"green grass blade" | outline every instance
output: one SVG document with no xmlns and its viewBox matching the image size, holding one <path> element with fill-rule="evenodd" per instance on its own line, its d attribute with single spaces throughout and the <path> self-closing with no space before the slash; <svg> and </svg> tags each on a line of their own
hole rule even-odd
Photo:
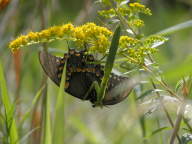
<svg viewBox="0 0 192 144">
<path fill-rule="evenodd" d="M 105 65 L 104 76 L 101 83 L 101 88 L 99 92 L 99 102 L 101 102 L 105 94 L 105 92 L 109 78 L 113 67 L 113 65 L 117 51 L 119 43 L 120 33 L 121 29 L 120 26 L 118 26 L 115 31 L 113 36 L 111 45 L 109 50 L 109 54 L 107 58 L 107 60 Z"/>
<path fill-rule="evenodd" d="M 120 33 L 121 29 L 120 26 L 118 26 L 115 31 L 113 36 L 111 45 L 109 51 L 109 55 L 108 55 L 105 67 L 105 73 L 109 75 L 110 75 L 111 71 L 112 71 L 113 65 L 117 51 L 119 43 Z"/>
<path fill-rule="evenodd" d="M 155 34 L 165 35 L 168 35 L 181 30 L 192 27 L 192 20 L 190 20 L 185 22 L 184 22 L 170 27 L 163 30 Z"/>
<path fill-rule="evenodd" d="M 152 136 L 159 133 L 160 132 L 164 131 L 165 130 L 170 130 L 172 128 L 165 126 L 160 128 L 159 128 L 153 131 L 150 136 Z"/>
<path fill-rule="evenodd" d="M 55 113 L 54 128 L 53 138 L 53 142 L 57 144 L 64 144 L 64 135 L 65 137 L 64 130 L 64 99 L 65 95 L 64 88 L 65 81 L 66 67 L 66 62 L 64 68 L 62 75 L 61 83 L 60 84 L 59 91 L 57 96 L 56 105 Z"/>
<path fill-rule="evenodd" d="M 44 98 L 43 100 L 44 102 L 44 107 L 43 122 L 43 137 L 42 144 L 52 144 L 52 140 L 51 129 L 51 124 L 50 109 L 50 95 L 49 88 L 50 90 L 49 85 L 49 81 L 48 84 L 48 88 L 46 89 L 47 93 Z"/>
<path fill-rule="evenodd" d="M 28 110 L 23 116 L 20 122 L 20 125 L 22 125 L 25 120 L 29 117 L 32 110 L 32 109 L 38 101 L 40 98 L 45 87 L 46 86 L 42 86 L 38 91 L 34 98 L 30 107 Z"/>
<path fill-rule="evenodd" d="M 1 97 L 3 105 L 4 105 L 5 113 L 7 128 L 9 128 L 8 135 L 10 136 L 9 139 L 9 143 L 12 144 L 18 144 L 18 134 L 16 125 L 14 117 L 14 112 L 15 108 L 13 104 L 11 104 L 11 102 L 9 98 L 7 89 L 6 82 L 4 76 L 3 67 L 1 61 L 0 62 L 0 85 Z"/>
</svg>

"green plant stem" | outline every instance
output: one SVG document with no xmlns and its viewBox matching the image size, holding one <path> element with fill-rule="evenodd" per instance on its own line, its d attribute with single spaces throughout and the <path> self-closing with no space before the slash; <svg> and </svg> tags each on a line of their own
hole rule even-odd
<svg viewBox="0 0 192 144">
<path fill-rule="evenodd" d="M 164 111 L 169 122 L 172 127 L 174 127 L 173 121 L 172 120 L 168 112 L 168 111 L 165 106 L 163 102 L 159 92 L 157 91 L 156 90 L 156 95 L 159 97 L 160 101 L 160 103 Z M 151 82 L 152 84 L 154 89 L 158 89 L 157 88 L 155 84 L 151 78 Z M 176 136 L 178 140 L 179 143 L 181 143 L 181 142 L 180 138 L 178 134 L 176 134 Z M 148 56 L 152 63 L 153 62 L 154 62 L 151 56 L 149 54 Z M 163 82 L 161 77 L 161 80 L 165 87 L 166 86 L 167 88 L 167 86 L 164 81 Z M 174 93 L 172 91 L 169 92 Z"/>
<path fill-rule="evenodd" d="M 168 112 L 168 111 L 165 106 L 163 102 L 159 92 L 157 91 L 156 90 L 156 95 L 159 97 L 161 105 L 166 115 L 166 117 L 167 117 L 169 122 L 174 129 L 174 125 L 172 120 Z M 155 84 L 151 78 L 151 82 L 155 90 L 156 89 L 157 89 L 156 85 Z M 176 132 L 176 136 L 179 142 L 180 144 L 181 142 L 181 141 L 179 136 Z M 152 63 L 153 62 L 154 62 L 151 56 L 149 54 L 148 56 Z M 161 77 L 161 81 L 164 85 L 164 86 L 168 87 L 167 86 L 164 81 L 163 82 Z M 174 93 L 172 91 L 169 92 Z"/>
<path fill-rule="evenodd" d="M 159 83 L 163 88 L 165 88 L 168 93 L 171 93 L 169 94 L 175 97 L 180 100 L 182 99 L 176 94 L 166 85 L 164 81 L 161 80 L 163 79 L 160 80 L 157 78 L 156 77 L 152 71 L 146 66 L 143 66 L 144 69 L 154 75 L 154 77 Z"/>
<path fill-rule="evenodd" d="M 125 17 L 121 16 L 121 15 L 116 9 L 116 5 L 114 1 L 115 0 L 112 0 L 111 5 L 110 5 L 114 10 L 119 19 L 121 23 L 126 29 L 130 29 L 133 33 L 136 38 L 137 34 L 133 29 L 128 22 Z"/>
<path fill-rule="evenodd" d="M 45 88 L 43 92 L 42 101 L 43 99 L 41 109 L 42 116 L 44 114 L 46 114 L 46 104 L 45 105 L 44 100 L 47 100 L 47 95 L 48 97 L 47 90 L 47 79 L 48 79 L 47 75 L 43 74 L 42 85 L 46 84 L 45 85 Z M 39 0 L 38 6 L 40 11 L 39 10 L 40 14 L 41 28 L 41 29 L 45 29 L 46 19 L 45 21 L 44 11 L 44 7 L 45 1 L 43 0 Z M 41 117 L 41 122 L 40 127 L 41 127 L 39 131 L 40 131 L 39 134 L 40 139 L 39 139 L 38 143 L 40 143 L 40 141 L 43 142 L 45 142 L 46 136 L 48 134 L 43 133 L 42 129 L 44 128 L 44 130 L 46 125 L 47 124 L 43 123 L 43 121 Z M 47 47 L 46 44 L 41 45 L 43 46 L 43 50 L 46 51 L 47 51 Z M 45 115 L 44 120 L 46 117 L 46 115 Z M 36 107 L 35 108 L 36 110 Z M 43 136 L 45 137 L 42 137 Z"/>
<path fill-rule="evenodd" d="M 121 16 L 115 8 L 114 9 L 115 11 L 120 20 L 120 21 L 126 29 L 130 29 L 133 33 L 136 38 L 137 34 L 129 24 L 125 18 Z"/>
<path fill-rule="evenodd" d="M 153 72 L 153 71 L 149 69 L 146 65 L 142 65 L 143 69 L 148 72 L 152 74 L 154 78 L 158 81 L 161 86 L 166 89 L 167 92 L 171 94 L 170 95 L 174 96 L 175 97 L 179 100 L 182 101 L 180 97 L 171 90 L 163 80 L 162 82 L 162 78 L 160 81 L 157 77 L 156 79 L 156 76 Z M 137 63 L 137 61 L 130 57 L 124 54 L 122 54 L 123 56 L 131 60 L 132 61 L 133 61 Z"/>
<path fill-rule="evenodd" d="M 175 123 L 173 131 L 171 136 L 170 143 L 170 144 L 174 144 L 175 137 L 176 137 L 180 127 L 180 122 L 181 124 L 182 119 L 186 104 L 185 101 L 183 101 L 179 109 L 178 115 L 176 121 L 176 123 Z"/>
<path fill-rule="evenodd" d="M 161 86 L 165 88 L 167 92 L 168 92 L 173 96 L 177 98 L 181 101 L 182 101 L 180 97 L 176 94 L 168 87 L 164 81 L 163 82 L 161 78 L 160 81 L 154 74 L 152 70 L 149 69 L 146 65 L 142 65 L 143 69 L 148 72 L 150 72 L 159 83 Z M 180 142 L 180 139 L 178 135 L 177 134 L 178 126 L 176 129 L 174 126 L 174 125 L 168 112 L 161 99 L 161 97 L 160 100 L 162 106 L 167 118 L 168 118 L 168 120 L 171 125 L 171 126 L 175 128 L 175 131 L 174 132 L 172 138 L 173 136 L 173 139 L 177 136 L 178 141 Z M 128 56 L 124 54 L 121 54 L 131 60 L 136 62 L 135 60 Z M 156 86 L 152 80 L 153 87 L 156 89 Z M 160 95 L 157 91 L 156 94 L 160 97 Z M 179 118 L 177 124 L 181 124 L 180 123 L 179 119 L 180 120 Z"/>
<path fill-rule="evenodd" d="M 174 127 L 174 124 L 168 112 L 168 111 L 165 106 L 163 102 L 159 92 L 157 91 L 156 90 L 156 95 L 159 97 L 160 101 L 160 103 L 164 111 L 169 122 L 172 127 Z M 154 89 L 158 89 L 157 88 L 154 82 L 152 81 L 154 80 L 151 80 L 152 86 L 153 84 Z M 176 134 L 177 140 L 178 138 L 179 143 L 181 143 L 180 137 Z"/>
</svg>

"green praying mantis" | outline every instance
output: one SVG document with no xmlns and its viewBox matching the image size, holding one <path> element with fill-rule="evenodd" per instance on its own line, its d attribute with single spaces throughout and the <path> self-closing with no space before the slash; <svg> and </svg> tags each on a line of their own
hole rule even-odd
<svg viewBox="0 0 192 144">
<path fill-rule="evenodd" d="M 118 103 L 124 100 L 130 93 L 133 87 L 138 83 L 127 77 L 116 74 L 112 72 L 114 62 L 118 47 L 120 37 L 120 33 L 121 29 L 119 25 L 115 31 L 112 40 L 111 45 L 109 49 L 109 53 L 107 57 L 105 65 L 103 70 L 101 64 L 86 64 L 95 61 L 93 56 L 87 54 L 83 51 L 77 52 L 71 48 L 68 53 L 62 58 L 54 56 L 45 51 L 41 51 L 39 55 L 40 62 L 45 72 L 51 80 L 55 82 L 59 87 L 61 83 L 65 83 L 65 91 L 73 96 L 83 100 L 89 100 L 94 106 L 113 105 Z M 64 78 L 67 80 L 64 80 L 63 76 L 67 76 Z"/>
<path fill-rule="evenodd" d="M 110 76 L 113 66 L 114 62 L 118 47 L 119 43 L 121 29 L 119 25 L 116 29 L 112 39 L 112 42 L 109 50 L 109 54 L 107 58 L 106 65 L 105 63 L 104 76 L 102 80 L 100 85 L 97 81 L 95 81 L 93 82 L 89 90 L 86 95 L 86 96 L 90 93 L 92 89 L 95 89 L 97 93 L 97 101 L 95 103 L 96 107 L 97 105 L 101 106 L 102 104 L 102 100 L 103 100 L 106 93 L 106 90 L 107 86 Z"/>
</svg>

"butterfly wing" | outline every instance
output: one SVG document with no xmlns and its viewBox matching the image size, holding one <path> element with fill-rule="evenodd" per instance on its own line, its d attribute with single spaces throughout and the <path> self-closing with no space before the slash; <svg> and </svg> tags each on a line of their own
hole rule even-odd
<svg viewBox="0 0 192 144">
<path fill-rule="evenodd" d="M 118 103 L 122 101 L 126 98 L 127 98 L 134 86 L 135 86 L 129 78 L 116 75 L 117 74 L 112 74 L 112 76 L 109 80 L 108 88 L 107 88 L 105 97 L 104 97 L 103 101 L 103 105 L 113 105 Z M 73 73 L 72 77 L 69 82 L 70 84 L 68 90 L 67 88 L 67 92 L 76 97 L 82 99 L 84 99 L 84 95 L 93 81 L 97 81 L 100 82 L 100 78 L 97 78 L 94 74 L 87 72 L 83 73 L 82 72 L 74 74 Z M 58 68 L 61 64 L 62 59 L 63 58 L 54 56 L 45 51 L 41 51 L 39 54 L 39 58 L 41 65 L 43 69 L 50 79 L 54 82 L 59 86 L 60 84 L 60 80 L 58 77 Z M 88 100 L 90 100 L 93 104 L 97 100 L 96 96 L 93 92 L 92 95 L 91 93 L 87 99 Z M 71 59 L 70 59 L 69 64 L 73 65 L 73 60 Z M 97 70 L 101 71 L 100 68 Z M 70 60 L 71 60 L 71 64 L 70 61 Z M 80 90 L 79 92 L 77 91 Z"/>
<path fill-rule="evenodd" d="M 103 101 L 103 104 L 106 105 L 113 105 L 119 103 L 128 97 L 132 90 L 138 83 L 138 81 L 136 81 L 130 78 L 122 76 L 120 76 L 113 74 L 114 75 L 110 78 L 109 83 L 109 90 L 107 90 L 105 97 Z M 113 86 L 110 86 L 111 85 Z"/>
<path fill-rule="evenodd" d="M 58 66 L 60 65 L 62 57 L 61 59 L 61 57 L 57 57 L 52 55 L 45 51 L 41 51 L 40 53 L 39 51 L 39 57 L 40 63 L 44 71 L 53 82 L 55 82 L 58 86 L 60 85 L 60 81 L 57 75 Z"/>
</svg>

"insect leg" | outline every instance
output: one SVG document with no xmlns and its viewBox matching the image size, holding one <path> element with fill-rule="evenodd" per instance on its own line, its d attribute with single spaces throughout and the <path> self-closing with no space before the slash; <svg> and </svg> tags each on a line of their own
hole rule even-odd
<svg viewBox="0 0 192 144">
<path fill-rule="evenodd" d="M 95 89 L 98 96 L 98 94 L 98 93 L 100 89 L 100 87 L 97 81 L 94 81 L 91 85 L 89 89 L 86 93 L 83 99 L 85 100 L 93 89 Z M 97 100 L 98 100 L 98 98 L 97 96 Z"/>
</svg>

